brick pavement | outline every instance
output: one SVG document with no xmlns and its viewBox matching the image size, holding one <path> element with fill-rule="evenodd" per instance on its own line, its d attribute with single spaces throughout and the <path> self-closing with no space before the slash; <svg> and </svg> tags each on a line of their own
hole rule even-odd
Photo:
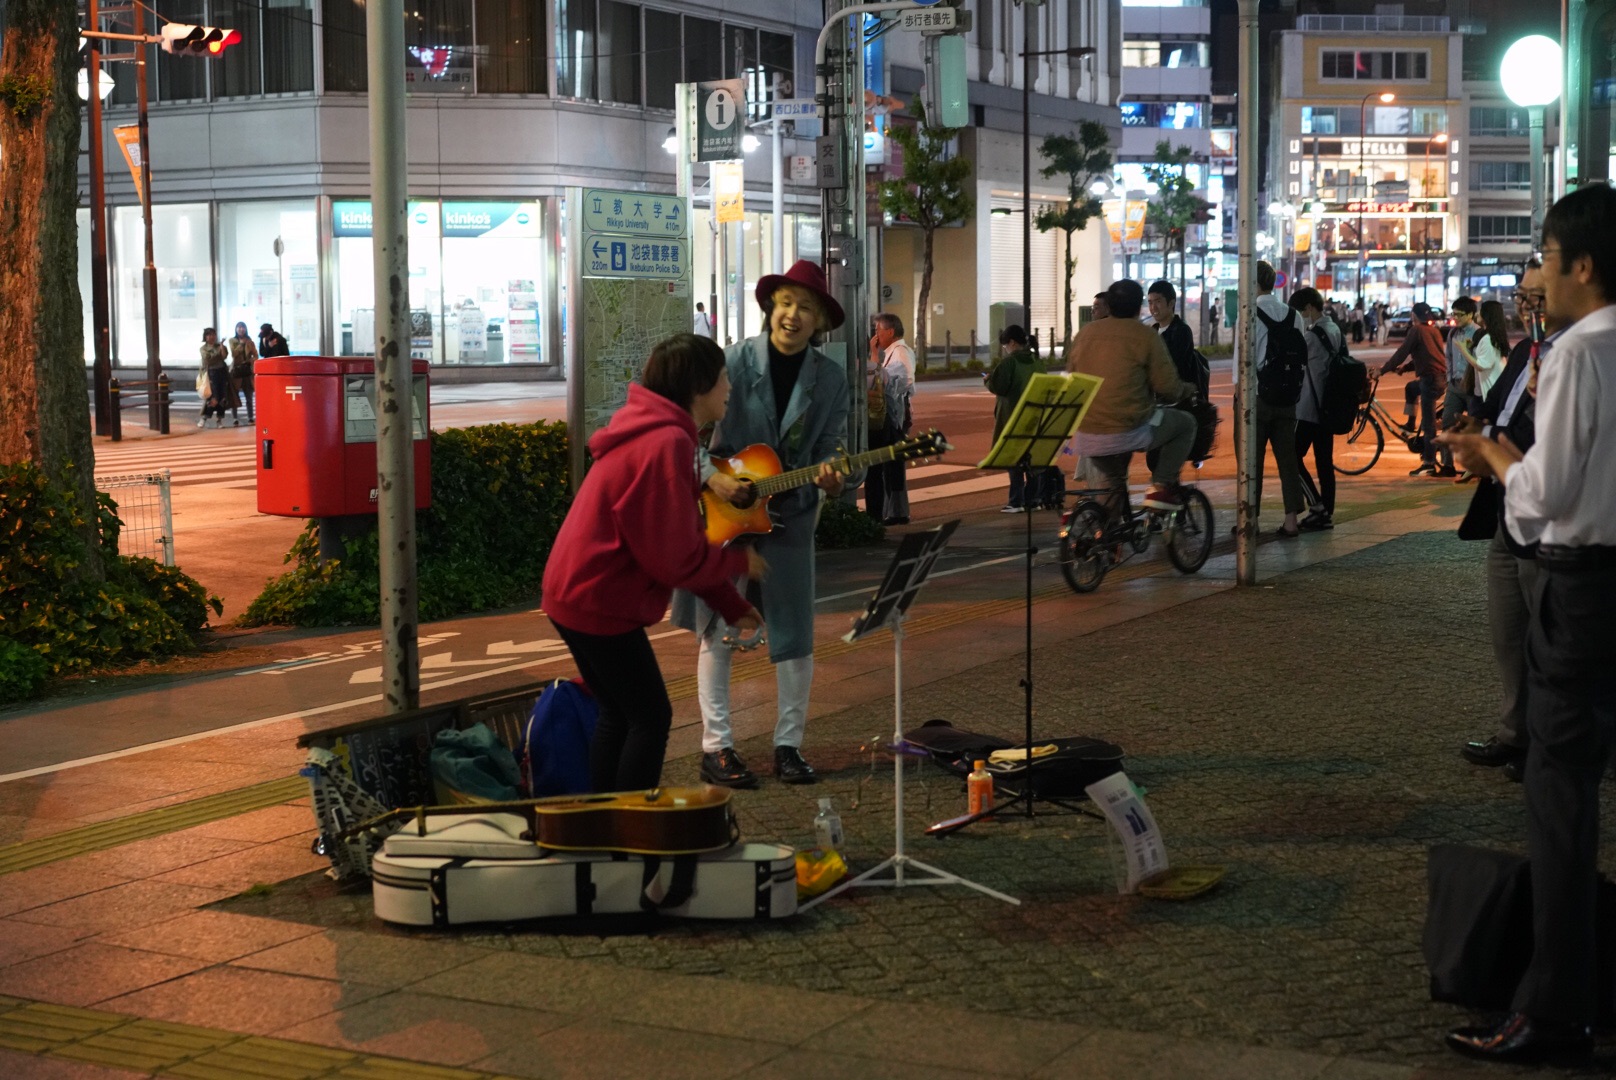
<svg viewBox="0 0 1616 1080">
<path fill-rule="evenodd" d="M 1460 741 L 1488 729 L 1498 696 L 1484 632 L 1480 548 L 1450 539 L 1458 492 L 1421 508 L 1378 515 L 1264 557 L 1268 569 L 1327 547 L 1347 553 L 1238 591 L 1221 587 L 1227 558 L 1198 578 L 1106 582 L 1101 605 L 1073 600 L 1040 605 L 1036 667 L 1039 732 L 1096 734 L 1122 743 L 1179 863 L 1224 863 L 1230 875 L 1213 895 L 1179 905 L 1116 896 L 1103 828 L 1084 816 L 998 823 L 943 841 L 914 838 L 921 825 L 962 808 L 960 784 L 929 768 L 914 772 L 908 790 L 913 854 L 1024 899 L 1016 909 L 960 889 L 849 893 L 788 924 L 462 933 L 398 932 L 374 921 L 365 894 L 339 892 L 308 868 L 307 833 L 289 834 L 275 811 L 257 811 L 255 826 L 217 822 L 146 843 L 162 864 L 141 868 L 115 849 L 0 878 L 0 996 L 0 1049 L 33 999 L 93 1009 L 84 1023 L 108 1028 L 126 1016 L 199 1028 L 216 1040 L 258 1036 L 343 1051 L 321 1075 L 343 1075 L 361 1053 L 524 1077 L 618 1076 L 650 1067 L 673 1076 L 1386 1076 L 1478 1075 L 1440 1048 L 1439 1036 L 1460 1014 L 1427 1001 L 1420 955 L 1425 845 L 1450 840 L 1519 848 L 1524 830 L 1519 789 L 1456 758 Z M 890 727 L 890 700 L 873 673 L 865 699 L 814 720 L 809 739 L 830 775 L 817 789 L 765 786 L 739 802 L 748 834 L 807 843 L 815 796 L 834 795 L 848 828 L 850 861 L 867 866 L 890 848 L 890 772 L 858 748 Z M 1020 724 L 1019 660 L 999 646 L 1019 624 L 1013 615 L 909 641 L 907 712 L 1014 736 Z M 8 1076 L 111 1075 L 61 1070 L 60 1057 L 3 1059 Z M 688 755 L 669 764 L 670 780 L 694 773 Z M 761 760 L 767 741 L 753 737 L 741 749 Z M 254 882 L 286 882 L 225 900 Z"/>
<path fill-rule="evenodd" d="M 1192 1040 L 1208 1039 L 1431 1069 L 1454 1067 L 1438 1036 L 1461 1015 L 1427 1000 L 1419 942 L 1424 913 L 1425 846 L 1445 841 L 1520 849 L 1525 829 L 1519 788 L 1460 762 L 1455 751 L 1465 738 L 1489 730 L 1498 698 L 1484 622 L 1480 547 L 1456 542 L 1444 531 L 1416 533 L 1278 578 L 1265 588 L 1226 592 L 1036 652 L 1038 731 L 1047 734 L 1092 734 L 1122 743 L 1178 862 L 1226 864 L 1230 875 L 1212 896 L 1179 905 L 1115 896 L 1105 835 L 1098 822 L 1075 816 L 996 824 L 947 840 L 913 840 L 915 855 L 1024 899 L 1013 909 L 959 889 L 849 894 L 786 926 L 671 925 L 647 934 L 459 933 L 453 941 L 530 957 L 587 959 L 642 971 L 714 976 L 759 986 L 853 995 Z M 890 844 L 890 789 L 853 748 L 890 724 L 890 700 L 877 700 L 816 721 L 810 738 L 834 772 L 812 795 L 835 795 L 849 832 L 848 855 L 857 866 L 879 860 Z M 914 721 L 935 716 L 1011 737 L 1019 730 L 1018 664 L 1001 661 L 916 688 L 905 695 Z M 364 932 L 378 930 L 363 899 L 335 895 L 322 883 L 305 881 L 272 896 L 229 904 L 229 908 Z M 804 792 L 768 783 L 740 803 L 748 833 L 807 843 L 813 802 Z M 911 780 L 910 833 L 963 807 L 959 783 L 928 767 Z M 762 760 L 768 740 L 754 737 L 740 749 Z"/>
</svg>

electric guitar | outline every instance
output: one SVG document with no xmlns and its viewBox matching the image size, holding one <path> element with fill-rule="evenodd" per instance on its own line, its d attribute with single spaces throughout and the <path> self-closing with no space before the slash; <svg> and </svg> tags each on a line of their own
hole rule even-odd
<svg viewBox="0 0 1616 1080">
<path fill-rule="evenodd" d="M 724 546 L 744 536 L 767 534 L 775 527 L 767 508 L 770 497 L 814 482 L 820 471 L 820 464 L 786 471 L 774 449 L 764 444 L 752 444 L 730 457 L 712 456 L 711 460 L 718 472 L 750 482 L 753 498 L 745 507 L 739 507 L 704 488 L 701 494 L 701 508 L 706 536 L 713 546 Z M 855 455 L 844 455 L 828 460 L 834 472 L 845 476 L 873 465 L 939 455 L 953 448 L 939 431 L 932 429 L 925 433 L 892 445 Z"/>
</svg>

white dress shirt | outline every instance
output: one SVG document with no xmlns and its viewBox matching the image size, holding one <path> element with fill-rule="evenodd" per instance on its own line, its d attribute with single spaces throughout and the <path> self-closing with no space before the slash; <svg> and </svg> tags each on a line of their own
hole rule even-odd
<svg viewBox="0 0 1616 1080">
<path fill-rule="evenodd" d="M 884 362 L 890 364 L 896 361 L 902 365 L 907 373 L 907 385 L 912 390 L 915 380 L 917 362 L 914 350 L 905 339 L 896 339 L 888 346 L 883 355 Z"/>
<path fill-rule="evenodd" d="M 1616 306 L 1611 304 L 1577 322 L 1563 332 L 1540 367 L 1535 414 L 1536 441 L 1523 460 L 1511 466 L 1505 476 L 1506 521 L 1520 542 L 1567 546 L 1616 546 Z M 1523 383 L 1531 373 L 1522 372 Z"/>
</svg>

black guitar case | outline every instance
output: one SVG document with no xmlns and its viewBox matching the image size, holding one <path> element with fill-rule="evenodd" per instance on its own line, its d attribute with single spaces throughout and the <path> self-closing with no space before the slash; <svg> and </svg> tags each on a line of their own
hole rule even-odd
<svg viewBox="0 0 1616 1080">
<path fill-rule="evenodd" d="M 1054 798 L 1086 798 L 1085 787 L 1123 769 L 1123 750 L 1115 744 L 1092 738 L 1077 736 L 1035 739 L 1035 746 L 1056 745 L 1056 752 L 1035 759 L 1030 770 L 1020 762 L 987 764 L 997 788 L 1011 794 L 1021 794 L 1029 780 L 1035 796 Z M 976 760 L 988 760 L 993 751 L 1017 748 L 1020 744 L 995 736 L 962 730 L 942 719 L 934 719 L 904 734 L 905 741 L 926 750 L 935 764 L 963 778 L 970 774 Z"/>
</svg>

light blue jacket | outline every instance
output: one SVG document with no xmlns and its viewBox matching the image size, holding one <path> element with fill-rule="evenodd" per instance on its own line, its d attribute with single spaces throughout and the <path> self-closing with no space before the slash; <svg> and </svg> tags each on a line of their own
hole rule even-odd
<svg viewBox="0 0 1616 1080">
<path fill-rule="evenodd" d="M 787 471 L 824 461 L 843 451 L 848 433 L 850 392 L 844 367 L 811 346 L 782 420 L 778 422 L 770 369 L 766 334 L 730 346 L 726 351 L 731 390 L 725 417 L 715 429 L 710 448 L 714 455 L 727 456 L 758 442 L 774 448 Z M 769 505 L 780 526 L 755 544 L 771 568 L 766 582 L 752 584 L 751 597 L 761 592 L 761 609 L 766 623 L 771 660 L 776 662 L 812 655 L 815 575 L 814 534 L 819 509 L 819 489 L 810 485 L 774 496 Z M 679 590 L 673 599 L 672 623 L 700 634 L 711 632 L 717 619 L 713 612 L 691 594 Z"/>
</svg>

